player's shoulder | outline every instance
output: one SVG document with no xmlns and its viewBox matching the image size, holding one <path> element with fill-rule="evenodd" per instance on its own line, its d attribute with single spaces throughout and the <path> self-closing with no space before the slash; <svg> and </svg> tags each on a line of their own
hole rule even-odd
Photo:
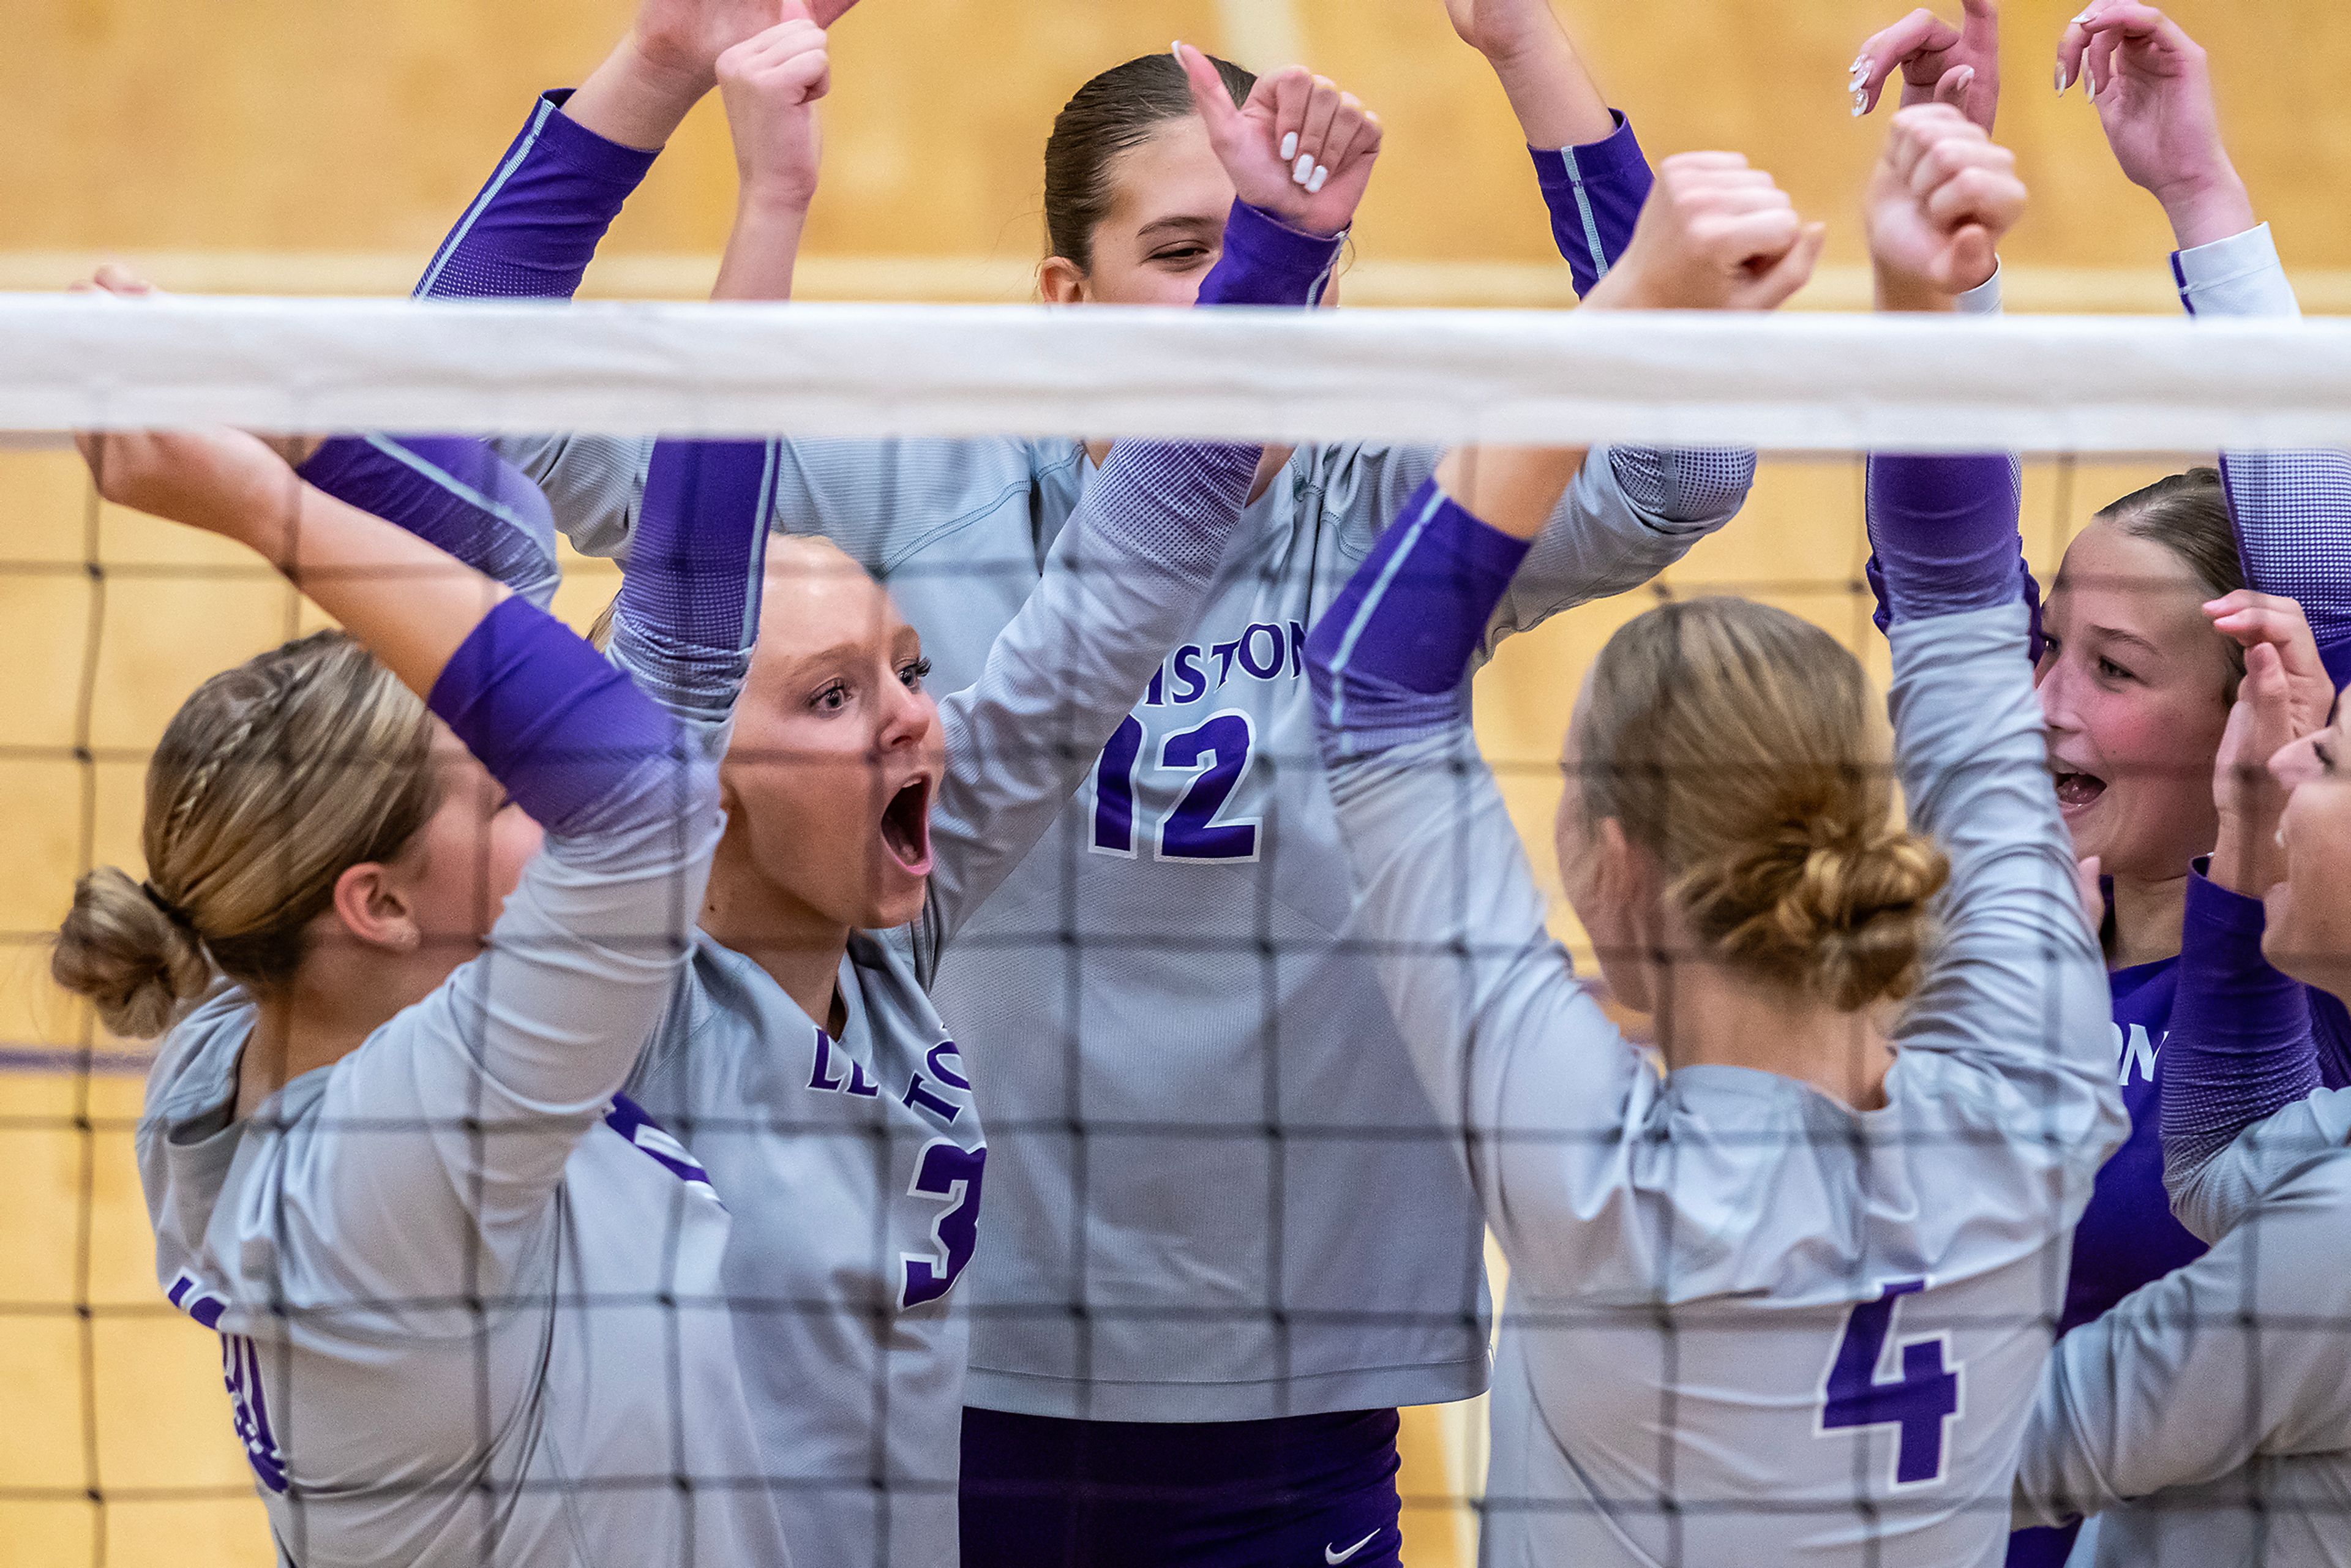
<svg viewBox="0 0 2351 1568">
<path fill-rule="evenodd" d="M 225 981 L 215 985 L 169 1030 L 158 1047 L 145 1082 L 143 1125 L 160 1129 L 209 1113 L 234 1096 L 238 1057 L 258 1015 L 255 1003 L 243 988 Z"/>
<path fill-rule="evenodd" d="M 2282 1173 L 2243 1224 L 2275 1222 L 2280 1217 L 2292 1216 L 2303 1221 L 2303 1228 L 2328 1232 L 2351 1245 L 2351 1148 L 2335 1142 L 2329 1146 L 2313 1148 L 2306 1156 Z M 2351 1111 L 2351 1091 L 2325 1091 L 2346 1111 Z M 2345 1271 L 2346 1286 L 2351 1286 L 2351 1271 Z M 2329 1256 L 2340 1257 L 2339 1249 Z"/>
<path fill-rule="evenodd" d="M 883 930 L 858 930 L 852 933 L 846 955 L 870 1011 L 878 1009 L 883 1016 L 912 1015 L 925 1019 L 937 1016 L 921 977 L 920 931 L 914 924 Z"/>
</svg>

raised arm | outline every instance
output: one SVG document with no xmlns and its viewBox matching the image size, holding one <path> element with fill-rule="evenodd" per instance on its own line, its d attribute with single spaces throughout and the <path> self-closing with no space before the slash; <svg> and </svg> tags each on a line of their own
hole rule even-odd
<svg viewBox="0 0 2351 1568">
<path fill-rule="evenodd" d="M 2310 993 L 2263 957 L 2264 896 L 2286 873 L 2277 840 L 2286 793 L 2268 766 L 2282 747 L 2325 727 L 2326 707 L 2298 706 L 2288 666 L 2315 664 L 2315 650 L 2288 600 L 2225 618 L 2269 628 L 2246 649 L 2246 670 L 2215 762 L 2213 795 L 2221 830 L 2206 873 L 2190 873 L 2178 984 L 2165 1054 L 2161 1104 L 2166 1184 L 2182 1224 L 2209 1242 L 2232 1229 L 2276 1172 L 2271 1155 L 2296 1156 L 2267 1138 L 2239 1139 L 2247 1129 L 2296 1105 L 2322 1086 Z"/>
<path fill-rule="evenodd" d="M 1624 255 L 1655 184 L 1650 168 L 1627 119 L 1610 109 L 1548 0 L 1445 0 L 1455 30 L 1494 70 L 1521 124 L 1557 244 L 1580 298 L 1589 300 L 1600 280 Z M 1497 611 L 1486 648 L 1578 602 L 1647 580 L 1736 514 L 1752 484 L 1756 455 L 1750 450 L 1606 447 L 1604 463 L 1579 464 L 1543 533 Z M 1570 455 L 1484 447 L 1454 455 L 1466 463 L 1548 469 Z M 1393 517 L 1429 470 L 1421 464 L 1399 463 L 1390 481 L 1397 505 L 1384 514 Z"/>
<path fill-rule="evenodd" d="M 486 444 L 463 438 L 367 435 L 329 438 L 303 461 L 297 472 L 326 493 L 401 526 L 543 606 L 560 579 L 546 495 Z M 740 168 L 738 211 L 715 296 L 721 298 L 788 298 L 800 232 L 817 177 L 812 106 L 830 82 L 824 34 L 801 17 L 778 26 L 726 51 L 717 62 Z M 756 619 L 758 558 L 730 568 L 698 557 L 724 548 L 683 529 L 706 499 L 714 514 L 731 516 L 745 486 L 773 499 L 773 455 L 758 446 L 695 444 L 659 463 L 664 509 L 657 520 L 662 559 L 647 565 L 635 597 L 640 629 L 646 623 L 647 594 L 672 594 L 746 606 L 737 579 L 747 570 L 755 580 L 747 612 Z M 559 154 L 538 166 L 525 156 L 517 172 L 523 209 L 552 212 L 557 221 L 538 225 L 515 211 L 490 211 L 487 233 L 524 235 L 510 254 L 539 265 L 568 293 L 632 181 L 597 178 L 613 164 L 590 132 L 558 133 L 549 141 Z M 631 641 L 629 653 L 671 701 L 695 685 L 695 674 L 674 661 L 706 656 Z M 452 241 L 461 277 L 497 270 L 465 244 L 486 244 L 477 223 L 471 242 Z M 742 674 L 711 672 L 716 717 L 723 717 Z M 615 61 L 636 57 L 626 42 Z M 512 276 L 531 282 L 525 267 Z"/>
<path fill-rule="evenodd" d="M 1897 769 L 1913 818 L 1950 856 L 1952 876 L 1942 904 L 1943 938 L 1899 1037 L 1906 1049 L 1953 1052 L 1984 1064 L 2022 1092 L 2057 1138 L 2086 1143 L 2117 1129 L 2103 960 L 2078 904 L 2071 851 L 2047 778 L 2042 722 L 2025 654 L 2031 620 L 2017 593 L 2022 560 L 2015 490 L 2006 457 L 1875 458 L 1868 490 L 1868 526 L 1891 622 Z M 2009 156 L 1953 107 L 1927 103 L 1896 113 L 1870 195 L 1870 237 L 1882 300 L 1947 301 L 1989 272 L 1997 241 L 2024 207 L 2025 193 Z"/>
<path fill-rule="evenodd" d="M 1979 312 L 1997 307 L 1997 245 L 2022 213 L 2025 195 L 2011 153 L 1951 107 L 1931 105 L 1897 111 L 1865 200 L 1877 308 L 1898 313 Z M 2020 538 L 2021 467 L 2011 455 L 1877 455 L 1868 460 L 1866 488 L 1872 553 L 1865 573 L 1877 599 L 1876 624 L 1886 630 L 1896 617 L 1881 552 L 1888 548 L 1906 552 L 1901 591 L 1918 600 L 1904 617 L 1916 620 L 1938 612 L 1938 597 L 1954 590 L 1964 598 L 1980 552 L 2005 561 L 2012 587 L 2032 610 L 2037 645 L 2038 591 L 2025 568 Z M 1900 519 L 1881 539 L 1880 519 Z M 1929 14 L 1911 18 L 1939 26 Z"/>
<path fill-rule="evenodd" d="M 1805 225 L 1767 172 L 1753 169 L 1737 153 L 1698 152 L 1669 158 L 1621 261 L 1595 287 L 1583 308 L 1769 309 L 1782 302 L 1809 279 L 1825 233 L 1820 225 Z M 1584 470 L 1586 454 L 1579 449 L 1478 446 L 1449 452 L 1437 467 L 1436 483 L 1476 515 L 1530 539 L 1551 531 L 1562 497 Z M 1635 586 L 1639 580 L 1599 582 L 1587 579 L 1562 586 L 1588 597 Z M 1680 537 L 1650 572 L 1676 559 L 1705 527 Z M 1573 550 L 1581 541 L 1573 537 L 1555 543 Z M 1578 563 L 1589 573 L 1597 560 Z"/>
<path fill-rule="evenodd" d="M 948 762 L 932 820 L 935 858 L 928 903 L 917 935 L 925 964 L 1023 857 L 1060 811 L 1171 649 L 1196 622 L 1215 581 L 1230 532 L 1246 506 L 1262 449 L 1255 446 L 1119 441 L 1050 553 L 1038 586 L 991 648 L 977 682 L 940 704 Z M 1301 186 L 1281 151 L 1289 135 L 1275 110 L 1290 88 L 1280 75 L 1261 79 L 1249 103 L 1236 110 L 1205 56 L 1182 45 L 1178 50 L 1216 148 L 1239 193 L 1228 219 L 1222 256 L 1201 287 L 1201 306 L 1311 306 L 1337 257 L 1379 149 L 1377 120 L 1334 105 L 1328 135 L 1311 150 L 1321 173 Z"/>
<path fill-rule="evenodd" d="M 560 580 L 549 508 L 537 487 L 485 444 L 460 437 L 369 435 L 281 438 L 273 449 L 296 465 L 295 474 L 328 496 L 395 524 L 544 609 Z M 99 291 L 132 300 L 152 297 L 157 291 L 125 269 L 109 263 L 76 291 Z"/>
<path fill-rule="evenodd" d="M 2296 317 L 2300 310 L 2272 240 L 2227 152 L 2205 52 L 2161 10 L 2132 0 L 2097 0 L 2067 26 L 2057 55 L 2059 81 L 2084 80 L 2116 159 L 2125 174 L 2159 201 L 2174 231 L 2173 274 L 2184 308 L 2198 317 Z M 2331 450 L 2224 453 L 2220 465 L 2251 586 L 2300 601 L 2337 682 L 2351 678 L 2351 454 Z"/>
<path fill-rule="evenodd" d="M 1650 172 L 1626 120 L 1611 110 L 1548 0 L 1444 0 L 1455 32 L 1489 62 L 1510 103 L 1532 155 L 1557 244 L 1573 274 L 1578 297 L 1585 296 L 1624 249 L 1652 183 Z"/>
<path fill-rule="evenodd" d="M 1554 1225 L 1562 1207 L 1638 1228 L 1640 1206 L 1608 1199 L 1633 1181 L 1635 1097 L 1655 1094 L 1656 1079 L 1605 1016 L 1547 929 L 1545 903 L 1470 727 L 1466 678 L 1490 617 L 1548 507 L 1530 495 L 1490 524 L 1472 516 L 1433 482 L 1384 536 L 1310 633 L 1306 649 L 1321 749 L 1358 891 L 1355 921 L 1432 1105 L 1451 1134 L 1512 1264 L 1551 1291 L 1601 1284 L 1610 1263 L 1640 1257 L 1601 1225 Z"/>
<path fill-rule="evenodd" d="M 546 93 L 429 264 L 415 291 L 420 298 L 569 298 L 577 289 L 602 238 L 681 120 L 719 80 L 719 59 L 730 49 L 792 20 L 814 29 L 813 13 L 831 17 L 849 8 L 840 0 L 819 0 L 813 8 L 796 0 L 645 0 L 628 34 L 579 90 Z M 501 438 L 495 448 L 546 493 L 555 524 L 585 553 L 619 559 L 625 555 L 653 443 L 649 440 L 552 435 Z M 773 236 L 788 228 L 788 244 L 796 248 L 805 199 L 797 213 L 778 204 L 772 189 L 746 187 L 736 229 Z"/>
<path fill-rule="evenodd" d="M 446 1291 L 463 1273 L 452 1236 L 508 1233 L 540 1218 L 575 1142 L 600 1118 L 665 1003 L 682 961 L 718 824 L 715 771 L 683 750 L 674 724 L 559 622 L 393 525 L 360 513 L 301 483 L 252 437 L 219 434 L 108 436 L 85 444 L 108 498 L 223 534 L 265 555 L 429 706 L 547 835 L 489 935 L 490 953 L 465 966 L 332 1070 L 321 1124 L 336 1153 L 282 1187 L 291 1234 L 316 1239 L 331 1256 L 354 1234 L 373 1239 L 346 1268 L 365 1290 L 394 1295 Z"/>
<path fill-rule="evenodd" d="M 1654 1261 L 1646 1205 L 1621 1200 L 1656 1176 L 1640 1139 L 1637 1099 L 1656 1093 L 1657 1080 L 1604 1015 L 1547 931 L 1545 904 L 1470 727 L 1465 680 L 1504 595 L 1576 469 L 1572 455 L 1530 454 L 1501 467 L 1452 457 L 1382 538 L 1307 640 L 1319 740 L 1358 887 L 1357 920 L 1430 1101 L 1455 1131 L 1491 1222 L 1517 1265 L 1552 1291 L 1594 1288 Z M 1746 290 L 1792 289 L 1808 270 L 1818 242 L 1764 181 L 1715 178 L 1745 161 L 1702 153 L 1671 161 L 1626 256 L 1594 295 L 1676 303 L 1746 298 Z M 1479 497 L 1476 515 L 1452 491 L 1457 484 Z"/>
<path fill-rule="evenodd" d="M 669 709 L 716 746 L 747 676 L 758 630 L 768 526 L 774 510 L 780 448 L 777 442 L 663 441 L 652 451 L 643 486 L 635 532 L 612 622 L 611 655 Z M 824 34 L 803 17 L 797 16 L 727 49 L 717 65 L 740 176 L 737 214 L 716 293 L 724 299 L 788 298 L 806 208 L 815 190 L 819 160 L 815 107 L 830 82 Z"/>
</svg>

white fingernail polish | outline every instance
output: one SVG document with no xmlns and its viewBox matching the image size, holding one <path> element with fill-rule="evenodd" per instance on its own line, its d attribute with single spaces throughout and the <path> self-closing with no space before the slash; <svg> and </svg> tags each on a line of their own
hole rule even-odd
<svg viewBox="0 0 2351 1568">
<path fill-rule="evenodd" d="M 1866 95 L 1865 91 L 1856 90 L 1852 93 L 1852 106 L 1851 112 L 1853 117 L 1858 118 L 1864 115 L 1866 106 Z"/>
<path fill-rule="evenodd" d="M 1280 157 L 1286 162 L 1295 159 L 1297 152 L 1298 134 L 1293 131 L 1285 135 L 1281 146 Z"/>
<path fill-rule="evenodd" d="M 2055 69 L 2055 88 L 2056 95 L 2062 98 L 2065 92 L 2070 83 L 2069 74 L 2062 62 Z"/>
<path fill-rule="evenodd" d="M 1309 179 L 1314 166 L 1314 162 L 1311 155 L 1301 155 L 1297 158 L 1292 175 L 1294 182 L 1302 185 Z"/>
<path fill-rule="evenodd" d="M 1327 183 L 1330 172 L 1326 166 L 1317 165 L 1306 187 L 1310 194 L 1318 193 L 1322 190 Z"/>
</svg>

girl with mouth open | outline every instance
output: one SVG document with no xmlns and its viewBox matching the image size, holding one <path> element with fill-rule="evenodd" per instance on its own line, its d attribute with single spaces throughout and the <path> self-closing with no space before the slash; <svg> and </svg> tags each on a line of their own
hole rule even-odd
<svg viewBox="0 0 2351 1568">
<path fill-rule="evenodd" d="M 2341 707 L 2316 721 L 2298 701 L 2277 648 L 2254 646 L 2211 779 L 2221 844 L 2187 890 L 2184 946 L 2161 1096 L 2165 1179 L 2179 1218 L 2211 1250 L 2142 1290 L 2058 1345 L 2026 1434 L 2014 1496 L 2019 1515 L 2053 1521 L 2095 1514 L 2096 1534 L 2074 1559 L 2095 1568 L 2195 1568 L 2208 1563 L 2260 1562 L 2276 1568 L 2342 1568 L 2351 1562 L 2351 1381 L 2345 1377 L 2339 1327 L 2350 1316 L 2351 1090 L 2325 1087 L 2321 1003 L 2340 1006 L 2351 988 L 2351 791 Z"/>
<path fill-rule="evenodd" d="M 960 1527 L 967 1565 L 1145 1564 L 1290 1554 L 1378 1568 L 1398 1552 L 1397 1407 L 1471 1398 L 1487 1385 L 1489 1333 L 1481 1215 L 1442 1120 L 1422 1094 L 1354 925 L 1354 883 L 1312 741 L 1304 632 L 1444 455 L 1437 447 L 1335 441 L 1269 453 L 1211 591 L 1050 827 L 942 961 L 933 993 L 961 1035 L 991 1122 L 985 1239 L 959 1291 L 972 1315 Z M 1063 108 L 1046 147 L 1044 298 L 1054 304 L 1190 306 L 1234 236 L 1233 109 L 1274 100 L 1281 179 L 1322 204 L 1344 190 L 1325 120 L 1352 111 L 1343 94 L 1293 68 L 1256 79 L 1234 66 L 1153 53 L 1096 75 Z M 887 584 L 950 692 L 979 681 L 1073 517 L 1117 463 L 1118 447 L 1061 436 L 785 440 L 775 488 L 778 528 L 828 537 Z M 656 149 L 693 100 L 693 81 L 661 107 L 616 116 L 591 91 L 540 113 L 423 283 L 427 294 L 568 293 L 651 154 L 578 155 L 582 118 L 610 143 Z M 1601 99 L 1543 0 L 1451 0 L 1442 14 L 1493 66 L 1517 111 L 1579 290 L 1620 252 L 1650 178 L 1631 131 Z M 1492 623 L 1492 643 L 1572 604 L 1645 582 L 1738 509 L 1752 455 L 1618 448 L 1583 464 Z M 560 434 L 499 444 L 545 490 L 571 542 L 593 556 L 634 552 L 646 444 Z M 843 1509 L 873 1507 L 862 1458 L 829 1481 Z M 755 0 L 660 0 L 719 26 Z M 716 930 L 751 940 L 729 900 L 729 850 L 721 850 Z M 1754 202 L 1786 201 L 1750 170 L 1720 174 Z M 741 719 L 746 742 L 766 719 L 755 696 Z"/>
<path fill-rule="evenodd" d="M 2043 609 L 2036 674 L 2053 786 L 2078 857 L 2095 873 L 2112 996 L 2118 1079 L 2132 1122 L 2131 1136 L 2104 1168 L 2078 1232 L 2058 1319 L 2061 1334 L 2093 1321 L 2140 1288 L 2198 1258 L 2205 1245 L 2174 1218 L 2163 1189 L 2162 1051 L 2182 984 L 2183 924 L 2197 858 L 2231 846 L 2239 831 L 2216 808 L 2210 776 L 2250 650 L 2266 649 L 2306 725 L 2325 713 L 2335 676 L 2351 670 L 2351 462 L 2338 453 L 2228 454 L 2219 466 L 2170 476 L 2102 509 L 2068 549 Z M 2057 58 L 2059 89 L 2083 81 L 2125 173 L 2163 202 L 2179 247 L 2171 261 L 2183 304 L 2192 315 L 2296 314 L 2294 297 L 2221 142 L 2202 51 L 2158 10 L 2125 0 L 2099 0 L 2067 26 Z M 1963 29 L 1920 12 L 1870 39 L 1855 67 L 1865 109 L 1898 73 L 1905 103 L 1942 95 L 1989 129 L 1997 100 L 1996 24 L 1991 5 L 1970 0 Z M 1870 485 L 1933 488 L 1949 511 L 2018 505 L 2015 465 L 1996 458 L 1873 460 Z M 2314 995 L 2320 1071 L 2329 1085 L 2351 1084 L 2351 1019 L 2334 998 Z M 2016 1536 L 2009 1562 L 2016 1567 L 2065 1561 L 2071 1531 L 2032 1530 Z M 1996 308 L 1997 274 L 1959 306 Z"/>
<path fill-rule="evenodd" d="M 987 1155 L 968 1064 L 925 993 L 947 943 L 1053 821 L 1202 606 L 1259 468 L 1257 445 L 1119 442 L 1052 544 L 1037 587 L 994 643 L 971 686 L 935 702 L 921 639 L 872 577 L 830 543 L 752 528 L 686 528 L 697 516 L 772 517 L 783 444 L 662 442 L 654 446 L 607 638 L 611 657 L 692 728 L 733 725 L 718 781 L 727 814 L 686 976 L 645 1048 L 628 1092 L 690 1150 L 736 1210 L 724 1265 L 766 1477 L 798 1561 L 851 1567 L 954 1563 L 968 1316 L 949 1294 L 974 1254 Z M 650 0 L 632 36 L 575 95 L 541 103 L 484 200 L 461 221 L 427 277 L 527 278 L 549 294 L 569 294 L 607 218 L 580 213 L 643 174 L 682 96 L 662 63 L 684 60 L 721 87 L 742 175 L 742 198 L 717 290 L 727 298 L 784 298 L 818 164 L 814 106 L 830 81 L 825 35 L 805 13 L 715 51 L 751 5 Z M 1300 70 L 1270 78 L 1238 105 L 1197 51 L 1178 49 L 1233 196 L 1200 295 L 1203 305 L 1311 306 L 1332 267 L 1381 147 L 1377 118 Z M 325 443 L 303 465 L 316 484 L 424 526 L 412 451 L 392 441 L 344 437 Z M 537 581 L 544 565 L 487 504 L 474 508 L 470 554 Z M 1290 136 L 1316 162 L 1302 180 L 1279 151 Z M 478 446 L 461 443 L 466 468 L 499 465 Z M 423 498 L 450 510 L 446 486 Z"/>
</svg>

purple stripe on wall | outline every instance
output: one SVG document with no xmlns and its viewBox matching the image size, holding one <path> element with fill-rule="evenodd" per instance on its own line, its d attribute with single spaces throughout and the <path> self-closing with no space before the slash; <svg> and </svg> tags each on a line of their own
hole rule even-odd
<svg viewBox="0 0 2351 1568">
<path fill-rule="evenodd" d="M 151 1051 L 95 1050 L 86 1052 L 75 1049 L 0 1041 L 0 1073 L 78 1073 L 86 1071 L 97 1076 L 144 1076 L 154 1060 Z"/>
</svg>

